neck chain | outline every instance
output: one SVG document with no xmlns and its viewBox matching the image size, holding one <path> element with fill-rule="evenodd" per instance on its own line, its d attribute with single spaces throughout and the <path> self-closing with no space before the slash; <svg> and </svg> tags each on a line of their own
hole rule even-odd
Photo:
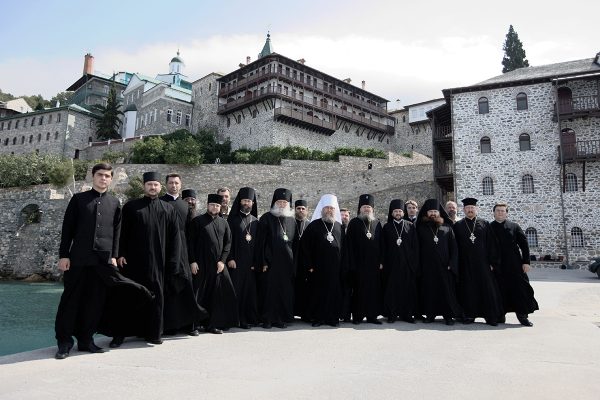
<svg viewBox="0 0 600 400">
<path fill-rule="evenodd" d="M 404 220 L 401 220 L 400 224 L 401 226 L 400 234 L 398 231 L 396 227 L 396 223 L 395 221 L 391 221 L 393 222 L 393 225 L 398 237 L 396 241 L 397 246 L 399 246 L 402 244 L 402 240 L 401 235 L 404 230 Z"/>
<path fill-rule="evenodd" d="M 430 225 L 429 227 L 433 235 L 433 240 L 436 246 L 438 244 L 439 240 L 439 238 L 437 236 L 438 230 L 439 232 L 439 227 L 436 227 L 436 230 L 434 234 L 433 230 Z"/>
<path fill-rule="evenodd" d="M 252 239 L 252 234 L 251 236 L 250 230 L 248 226 L 245 222 L 244 218 L 240 215 L 240 218 L 243 225 L 243 230 L 246 232 L 245 236 L 245 240 L 248 242 L 246 243 L 250 243 Z M 247 217 L 247 214 L 246 215 Z"/>
<path fill-rule="evenodd" d="M 289 239 L 286 231 L 281 221 L 280 217 L 277 217 L 277 219 L 282 230 L 283 234 L 282 236 L 284 241 L 287 242 Z"/>
<path fill-rule="evenodd" d="M 332 233 L 333 229 L 335 225 L 335 221 L 332 225 L 332 226 L 331 230 L 328 229 L 326 223 L 322 220 L 327 232 L 326 238 L 329 243 L 331 243 L 334 241 L 334 237 Z"/>
<path fill-rule="evenodd" d="M 371 239 L 372 236 L 371 231 L 371 222 L 369 219 L 369 224 L 368 228 L 364 220 L 362 221 L 364 226 L 367 231 L 365 236 L 369 239 Z"/>
<path fill-rule="evenodd" d="M 296 223 L 298 234 L 299 234 L 299 238 L 301 238 L 303 234 L 305 227 L 306 220 L 302 220 L 301 222 L 300 220 L 300 224 Z"/>
<path fill-rule="evenodd" d="M 465 223 L 470 234 L 469 238 L 474 245 L 476 237 L 474 234 L 475 229 L 477 220 L 477 217 L 475 217 L 472 230 L 470 229 L 468 221 L 470 220 L 469 218 L 465 218 Z"/>
</svg>

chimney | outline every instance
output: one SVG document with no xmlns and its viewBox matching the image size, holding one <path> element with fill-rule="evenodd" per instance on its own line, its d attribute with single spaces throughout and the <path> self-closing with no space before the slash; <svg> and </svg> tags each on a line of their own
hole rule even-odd
<svg viewBox="0 0 600 400">
<path fill-rule="evenodd" d="M 243 63 L 240 63 L 239 66 L 239 68 L 242 68 L 247 65 Z"/>
<path fill-rule="evenodd" d="M 351 82 L 351 78 L 347 78 L 342 81 L 350 84 Z"/>
<path fill-rule="evenodd" d="M 303 65 L 305 64 L 305 60 L 306 59 L 302 58 L 298 60 L 297 61 L 297 62 Z"/>
<path fill-rule="evenodd" d="M 87 53 L 84 58 L 84 63 L 83 74 L 85 75 L 89 74 L 93 74 L 94 70 L 93 65 L 94 57 L 89 53 Z"/>
<path fill-rule="evenodd" d="M 362 82 L 362 89 L 365 90 L 366 82 L 364 79 Z"/>
<path fill-rule="evenodd" d="M 246 59 L 246 65 L 250 64 L 251 57 L 249 56 L 247 56 Z"/>
</svg>

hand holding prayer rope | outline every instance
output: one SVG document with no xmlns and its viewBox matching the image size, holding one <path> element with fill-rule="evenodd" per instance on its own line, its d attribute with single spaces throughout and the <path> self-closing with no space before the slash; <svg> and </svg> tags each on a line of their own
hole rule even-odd
<svg viewBox="0 0 600 400">
<path fill-rule="evenodd" d="M 522 266 L 524 274 L 525 273 L 529 272 L 530 268 L 530 265 L 528 264 L 523 264 Z"/>
<path fill-rule="evenodd" d="M 265 264 L 262 268 L 262 272 L 266 272 L 268 268 L 267 264 L 266 266 Z"/>
<path fill-rule="evenodd" d="M 111 265 L 116 268 L 117 266 L 117 259 L 113 257 L 112 259 L 111 257 Z"/>
<path fill-rule="evenodd" d="M 125 258 L 126 257 L 119 257 L 119 259 L 117 261 L 119 267 L 123 268 L 123 266 L 127 264 L 127 262 Z"/>
<path fill-rule="evenodd" d="M 218 261 L 217 264 L 217 273 L 219 273 L 223 272 L 224 268 L 225 268 L 225 264 L 221 261 Z"/>
<path fill-rule="evenodd" d="M 196 275 L 198 272 L 199 268 L 197 263 L 195 262 L 194 262 L 190 264 L 191 271 L 193 275 Z"/>
<path fill-rule="evenodd" d="M 58 263 L 58 267 L 60 271 L 64 272 L 70 269 L 70 259 L 68 258 L 60 258 Z"/>
<path fill-rule="evenodd" d="M 227 264 L 229 268 L 234 269 L 236 269 L 236 264 L 235 260 L 229 260 Z"/>
</svg>

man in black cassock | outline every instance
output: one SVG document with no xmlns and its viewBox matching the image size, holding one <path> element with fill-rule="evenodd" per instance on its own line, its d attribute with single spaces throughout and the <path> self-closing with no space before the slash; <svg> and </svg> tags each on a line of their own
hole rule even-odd
<svg viewBox="0 0 600 400">
<path fill-rule="evenodd" d="M 408 200 L 405 202 L 404 209 L 404 214 L 403 218 L 414 224 L 416 224 L 419 210 L 418 207 L 418 203 L 414 200 Z"/>
<path fill-rule="evenodd" d="M 164 306 L 165 284 L 173 276 L 183 274 L 180 260 L 181 242 L 177 212 L 170 204 L 158 198 L 161 189 L 160 176 L 157 172 L 147 172 L 143 174 L 144 190 L 144 197 L 128 201 L 123 208 L 123 215 L 118 262 L 124 275 L 147 287 L 156 296 L 143 311 L 135 315 L 123 316 L 113 326 L 113 340 L 110 347 L 119 347 L 123 342 L 125 336 L 142 336 L 148 342 L 154 344 L 162 344 L 162 335 L 164 327 Z"/>
<path fill-rule="evenodd" d="M 307 201 L 303 199 L 295 200 L 294 207 L 296 229 L 295 230 L 295 235 L 293 243 L 294 265 L 294 271 L 295 275 L 294 282 L 294 316 L 300 316 L 303 321 L 310 321 L 310 317 L 307 313 L 307 296 L 308 286 L 307 277 L 304 270 L 301 268 L 302 262 L 299 258 L 300 256 L 300 244 L 304 231 L 310 222 L 308 219 L 308 206 Z"/>
<path fill-rule="evenodd" d="M 227 221 L 219 215 L 223 200 L 222 196 L 217 194 L 209 194 L 207 201 L 207 212 L 197 217 L 190 223 L 188 235 L 189 245 L 189 259 L 194 279 L 194 285 L 198 303 L 207 310 L 210 316 L 205 328 L 208 333 L 220 334 L 223 330 L 239 326 L 238 309 L 234 287 L 228 270 L 225 266 L 231 246 L 231 232 Z"/>
<path fill-rule="evenodd" d="M 93 336 L 99 326 L 106 299 L 118 290 L 130 296 L 131 302 L 125 306 L 145 303 L 152 297 L 151 293 L 144 287 L 122 276 L 116 269 L 121 219 L 121 209 L 118 199 L 107 192 L 113 176 L 112 166 L 102 162 L 92 168 L 92 190 L 76 194 L 71 198 L 65 213 L 62 227 L 58 268 L 64 272 L 64 290 L 60 300 L 56 317 L 55 327 L 58 350 L 54 358 L 65 359 L 74 345 L 73 336 L 77 338 L 79 350 L 94 353 L 100 353 L 105 351 L 94 343 Z"/>
<path fill-rule="evenodd" d="M 295 236 L 295 222 L 290 206 L 292 199 L 292 193 L 287 188 L 277 188 L 273 195 L 270 212 L 263 214 L 259 220 L 258 233 L 258 238 L 255 249 L 255 264 L 259 270 L 259 310 L 264 329 L 268 329 L 274 326 L 282 329 L 287 327 L 287 322 L 293 320 L 294 280 L 294 260 L 292 246 Z"/>
<path fill-rule="evenodd" d="M 314 212 L 312 220 L 304 232 L 300 247 L 302 266 L 298 265 L 307 279 L 310 291 L 306 292 L 306 314 L 310 316 L 313 322 L 311 326 L 315 327 L 325 324 L 335 327 L 339 325 L 339 319 L 342 303 L 341 270 L 343 237 L 340 212 L 336 196 L 329 194 L 322 196 Z"/>
<path fill-rule="evenodd" d="M 499 263 L 499 256 L 495 238 L 488 221 L 478 217 L 477 212 L 477 198 L 466 198 L 462 200 L 465 218 L 456 222 L 453 227 L 459 253 L 458 266 L 459 264 L 458 299 L 463 311 L 463 323 L 468 324 L 473 323 L 475 319 L 479 317 L 484 318 L 487 324 L 496 326 L 504 317 L 501 294 L 498 286 L 496 274 Z"/>
<path fill-rule="evenodd" d="M 493 207 L 495 221 L 490 224 L 497 238 L 500 251 L 501 261 L 498 271 L 499 283 L 504 303 L 504 312 L 515 312 L 520 323 L 525 326 L 533 326 L 527 315 L 539 309 L 538 303 L 534 297 L 534 291 L 529 282 L 527 273 L 530 268 L 530 253 L 527 238 L 519 225 L 507 220 L 508 208 L 507 203 L 498 203 Z"/>
<path fill-rule="evenodd" d="M 382 261 L 382 254 L 380 249 L 382 229 L 381 224 L 374 214 L 374 197 L 369 194 L 364 194 L 359 197 L 358 216 L 352 219 L 349 223 L 344 242 L 345 250 L 345 271 L 350 277 L 352 284 L 352 297 L 351 306 L 353 324 L 360 324 L 366 316 L 368 323 L 381 324 L 378 318 L 382 310 L 382 283 L 381 279 Z"/>
<path fill-rule="evenodd" d="M 456 297 L 456 280 L 458 276 L 458 251 L 451 221 L 444 209 L 436 199 L 428 199 L 419 212 L 416 225 L 419 248 L 419 254 L 421 275 L 420 286 L 420 311 L 426 315 L 424 322 L 428 323 L 433 322 L 436 316 L 442 315 L 447 325 L 454 325 L 453 317 L 460 317 L 462 313 Z"/>
<path fill-rule="evenodd" d="M 416 278 L 419 272 L 419 253 L 415 226 L 403 218 L 404 214 L 403 209 L 404 203 L 399 198 L 391 201 L 388 214 L 388 221 L 383 228 L 382 237 L 383 269 L 384 292 L 383 299 L 383 312 L 389 323 L 393 323 L 399 318 L 406 322 L 413 323 L 417 304 L 417 283 Z"/>
<path fill-rule="evenodd" d="M 256 269 L 254 265 L 254 249 L 257 238 L 258 221 L 257 216 L 257 206 L 255 190 L 249 187 L 245 187 L 240 189 L 235 199 L 227 219 L 231 232 L 232 238 L 231 247 L 228 258 L 227 263 L 237 298 L 239 315 L 239 327 L 243 329 L 250 329 L 250 326 L 258 324 Z"/>
<path fill-rule="evenodd" d="M 179 174 L 171 173 L 166 176 L 167 193 L 159 198 L 169 203 L 176 209 L 181 245 L 179 274 L 165 275 L 164 329 L 165 333 L 173 334 L 180 330 L 187 331 L 190 336 L 198 336 L 199 332 L 196 328 L 202 320 L 207 317 L 206 311 L 199 306 L 194 295 L 191 270 L 189 265 L 186 232 L 190 210 L 188 203 L 180 197 L 181 179 Z M 190 192 L 186 193 L 189 197 Z"/>
</svg>

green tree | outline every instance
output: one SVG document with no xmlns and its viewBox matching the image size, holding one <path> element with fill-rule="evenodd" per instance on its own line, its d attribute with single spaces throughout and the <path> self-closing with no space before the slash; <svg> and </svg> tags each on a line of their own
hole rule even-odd
<svg viewBox="0 0 600 400">
<path fill-rule="evenodd" d="M 156 137 L 146 137 L 141 141 L 137 141 L 133 147 L 131 159 L 132 163 L 143 164 L 160 164 L 164 163 L 164 150 L 166 142 L 162 137 L 158 136 Z"/>
<path fill-rule="evenodd" d="M 51 166 L 47 173 L 49 182 L 57 188 L 62 188 L 68 185 L 73 178 L 74 174 L 74 167 L 70 160 L 64 159 Z"/>
<path fill-rule="evenodd" d="M 164 148 L 164 159 L 166 164 L 180 164 L 196 166 L 197 165 L 202 164 L 203 160 L 202 147 L 200 143 L 192 137 L 188 137 L 186 138 L 167 142 Z"/>
<path fill-rule="evenodd" d="M 222 143 L 217 142 L 213 131 L 201 129 L 196 135 L 196 137 L 203 149 L 204 163 L 214 163 L 218 158 L 221 163 L 229 163 L 232 159 L 233 156 L 231 150 L 231 143 L 228 139 Z"/>
<path fill-rule="evenodd" d="M 503 67 L 502 72 L 504 73 L 509 72 L 522 67 L 529 67 L 529 63 L 526 57 L 525 51 L 516 31 L 514 30 L 512 25 L 510 25 L 503 48 L 504 52 L 504 56 L 502 62 Z"/>
<path fill-rule="evenodd" d="M 69 104 L 74 92 L 70 91 L 69 92 L 65 91 L 57 93 L 57 94 L 51 98 L 50 103 L 51 107 L 55 107 L 57 102 L 58 101 L 62 107 L 63 106 Z"/>
<path fill-rule="evenodd" d="M 115 84 L 113 79 L 113 83 L 110 88 L 106 106 L 99 105 L 95 106 L 101 112 L 101 119 L 97 123 L 97 129 L 96 134 L 98 139 L 101 140 L 117 139 L 121 137 L 119 133 L 119 129 L 122 124 L 121 116 L 123 113 L 120 109 L 120 103 L 117 99 Z"/>
</svg>

